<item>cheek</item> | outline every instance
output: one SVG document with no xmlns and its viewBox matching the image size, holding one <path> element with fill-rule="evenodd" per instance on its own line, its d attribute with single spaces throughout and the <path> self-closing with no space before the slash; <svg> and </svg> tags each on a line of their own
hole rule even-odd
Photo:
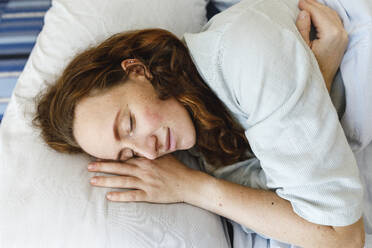
<svg viewBox="0 0 372 248">
<path fill-rule="evenodd" d="M 163 122 L 163 117 L 157 112 L 152 110 L 148 107 L 146 107 L 145 110 L 145 118 L 147 122 L 153 124 L 151 125 L 156 125 Z"/>
</svg>

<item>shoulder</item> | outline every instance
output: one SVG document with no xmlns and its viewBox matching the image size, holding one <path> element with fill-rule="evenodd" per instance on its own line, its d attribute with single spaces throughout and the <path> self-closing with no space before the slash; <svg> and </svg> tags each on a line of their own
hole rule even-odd
<svg viewBox="0 0 372 248">
<path fill-rule="evenodd" d="M 270 61 L 280 58 L 283 60 L 292 60 L 295 50 L 307 50 L 304 57 L 295 57 L 298 59 L 308 60 L 311 53 L 297 29 L 295 23 L 298 10 L 298 6 L 287 4 L 292 0 L 284 1 L 275 1 L 266 0 L 258 1 L 253 5 L 245 6 L 246 1 L 242 1 L 242 6 L 234 5 L 242 10 L 230 23 L 225 29 L 219 40 L 219 45 L 218 49 L 222 55 L 220 63 L 225 63 L 222 65 L 230 67 L 237 66 L 233 63 L 249 62 L 256 67 L 261 66 L 260 62 L 265 59 L 265 65 L 270 65 Z M 284 54 L 288 55 L 283 57 Z"/>
<path fill-rule="evenodd" d="M 200 33 L 193 34 L 185 33 L 184 38 L 194 63 L 203 79 L 228 106 L 232 112 L 248 118 L 260 104 L 261 96 L 271 101 L 265 103 L 266 109 L 260 108 L 259 116 L 254 117 L 255 120 L 261 119 L 268 115 L 284 102 L 293 92 L 305 80 L 296 80 L 298 74 L 292 71 L 294 62 L 302 64 L 297 70 L 304 70 L 310 67 L 315 68 L 316 61 L 297 30 L 295 23 L 298 10 L 294 0 L 283 1 L 261 0 L 244 0 L 215 16 L 209 21 Z M 313 62 L 310 66 L 308 61 Z"/>
<path fill-rule="evenodd" d="M 228 27 L 221 38 L 219 45 L 220 54 L 218 64 L 223 80 L 234 89 L 234 94 L 239 102 L 240 108 L 248 118 L 248 123 L 252 125 L 269 116 L 292 98 L 300 96 L 308 83 L 321 84 L 322 78 L 314 56 L 303 40 L 295 25 L 295 20 L 297 13 L 295 7 L 286 5 L 283 1 L 262 1 L 247 9 L 234 20 L 234 24 Z M 265 4 L 270 2 L 270 5 Z"/>
<path fill-rule="evenodd" d="M 294 36 L 299 39 L 301 36 L 297 30 L 295 23 L 299 10 L 296 4 L 297 0 L 278 1 L 268 0 L 243 0 L 230 8 L 216 15 L 197 33 L 185 33 L 183 39 L 197 65 L 207 61 L 213 61 L 225 46 L 237 47 L 243 43 L 243 47 L 255 49 L 259 48 L 258 45 L 266 46 L 270 44 L 276 45 L 278 38 L 287 39 L 286 35 Z M 254 46 L 248 47 L 249 44 L 254 44 Z"/>
</svg>

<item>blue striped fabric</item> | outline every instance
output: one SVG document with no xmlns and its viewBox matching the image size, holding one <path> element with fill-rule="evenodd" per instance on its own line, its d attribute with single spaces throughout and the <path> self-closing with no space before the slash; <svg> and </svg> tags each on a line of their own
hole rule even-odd
<svg viewBox="0 0 372 248">
<path fill-rule="evenodd" d="M 30 53 L 36 41 L 37 36 L 41 30 L 43 25 L 43 19 L 45 12 L 51 7 L 51 0 L 0 0 L 0 123 L 9 101 L 18 78 L 24 67 Z"/>
</svg>

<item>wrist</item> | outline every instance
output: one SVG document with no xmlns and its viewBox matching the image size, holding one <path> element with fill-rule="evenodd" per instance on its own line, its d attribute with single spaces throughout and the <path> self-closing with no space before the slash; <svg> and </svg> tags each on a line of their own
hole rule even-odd
<svg viewBox="0 0 372 248">
<path fill-rule="evenodd" d="M 320 66 L 320 69 L 327 88 L 328 92 L 330 92 L 332 87 L 333 81 L 337 71 L 338 67 L 336 68 L 330 68 Z"/>
<path fill-rule="evenodd" d="M 331 74 L 333 75 L 328 75 L 324 77 L 325 82 L 326 86 L 327 89 L 330 94 L 333 82 L 335 75 L 336 74 Z"/>
<path fill-rule="evenodd" d="M 218 179 L 202 171 L 197 170 L 193 170 L 190 175 L 190 179 L 186 190 L 183 199 L 186 203 L 203 208 L 206 204 L 205 201 L 208 201 L 208 197 L 212 196 L 214 191 L 216 188 Z"/>
</svg>

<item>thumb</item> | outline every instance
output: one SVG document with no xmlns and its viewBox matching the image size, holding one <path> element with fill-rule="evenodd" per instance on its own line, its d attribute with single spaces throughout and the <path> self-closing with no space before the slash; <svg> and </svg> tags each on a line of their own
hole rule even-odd
<svg viewBox="0 0 372 248">
<path fill-rule="evenodd" d="M 306 11 L 301 11 L 297 18 L 296 23 L 296 25 L 301 35 L 305 41 L 308 46 L 310 46 L 310 39 L 311 21 L 310 16 L 308 12 Z"/>
</svg>

